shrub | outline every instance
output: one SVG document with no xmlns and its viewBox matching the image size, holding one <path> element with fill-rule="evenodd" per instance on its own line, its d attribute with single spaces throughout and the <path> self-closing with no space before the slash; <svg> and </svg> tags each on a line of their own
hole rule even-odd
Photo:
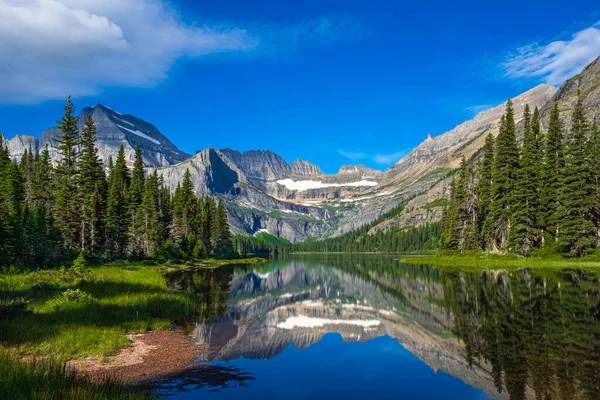
<svg viewBox="0 0 600 400">
<path fill-rule="evenodd" d="M 83 305 L 88 305 L 94 303 L 95 299 L 88 293 L 79 289 L 68 289 L 47 303 L 50 308 L 54 309 L 58 309 L 68 307 Z"/>
<path fill-rule="evenodd" d="M 79 255 L 74 261 L 72 265 L 72 268 L 77 271 L 81 271 L 87 268 L 88 264 L 82 251 L 81 253 L 80 251 Z"/>
<path fill-rule="evenodd" d="M 27 308 L 28 303 L 24 299 L 0 299 L 0 317 L 16 316 L 25 313 Z"/>
<path fill-rule="evenodd" d="M 59 288 L 59 284 L 55 282 L 49 281 L 39 281 L 34 283 L 31 287 L 31 290 L 35 292 L 44 292 L 57 290 Z"/>
</svg>

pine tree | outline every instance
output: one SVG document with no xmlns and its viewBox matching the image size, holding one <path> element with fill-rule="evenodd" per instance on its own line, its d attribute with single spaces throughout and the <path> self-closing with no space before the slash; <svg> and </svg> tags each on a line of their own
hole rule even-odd
<svg viewBox="0 0 600 400">
<path fill-rule="evenodd" d="M 541 219 L 542 234 L 546 236 L 547 241 L 542 237 L 544 242 L 557 240 L 560 202 L 559 196 L 561 191 L 562 179 L 562 173 L 564 169 L 564 155 L 563 142 L 564 134 L 563 132 L 564 126 L 557 103 L 555 103 L 550 113 L 548 129 L 546 136 L 545 149 L 545 156 L 543 166 L 544 170 L 542 174 L 543 178 L 541 200 L 541 207 L 542 212 Z"/>
<path fill-rule="evenodd" d="M 478 227 L 479 237 L 479 247 L 484 250 L 490 241 L 493 232 L 492 221 L 489 217 L 492 198 L 492 171 L 495 155 L 495 143 L 493 135 L 490 133 L 486 138 L 483 150 L 483 157 L 479 171 L 479 179 L 477 192 L 479 213 Z"/>
<path fill-rule="evenodd" d="M 95 254 L 100 251 L 104 243 L 104 221 L 107 186 L 106 178 L 96 145 L 96 126 L 90 115 L 85 122 L 81 135 L 81 152 L 77 164 L 79 173 L 78 178 L 78 192 L 80 228 L 79 226 L 80 251 L 88 251 Z"/>
<path fill-rule="evenodd" d="M 592 175 L 592 181 L 594 188 L 594 201 L 595 205 L 594 212 L 594 223 L 597 233 L 600 233 L 600 126 L 596 117 L 594 118 L 591 129 L 591 136 L 588 148 L 589 153 L 588 158 Z M 600 238 L 600 234 L 596 235 Z M 598 247 L 598 242 L 595 246 Z"/>
<path fill-rule="evenodd" d="M 143 221 L 138 220 L 138 210 L 142 203 L 142 199 L 145 191 L 145 183 L 144 168 L 141 151 L 139 145 L 137 145 L 135 151 L 135 156 L 134 167 L 131 176 L 131 183 L 128 192 L 128 203 L 130 218 L 130 228 L 129 239 L 130 253 L 135 257 L 139 257 L 144 251 L 144 247 L 142 238 L 143 234 Z"/>
<path fill-rule="evenodd" d="M 490 213 L 492 232 L 491 250 L 507 250 L 509 237 L 511 226 L 511 206 L 516 177 L 519 166 L 519 153 L 515 133 L 514 113 L 511 100 L 509 99 L 506 104 L 506 111 L 501 121 L 499 134 L 497 138 L 495 156 L 492 174 L 492 203 L 490 209 Z"/>
<path fill-rule="evenodd" d="M 1 264 L 9 265 L 18 265 L 22 259 L 23 253 L 23 217 L 25 209 L 25 197 L 24 180 L 22 172 L 17 163 L 10 160 L 9 151 L 5 148 L 2 161 L 0 161 L 0 255 Z"/>
<path fill-rule="evenodd" d="M 217 239 L 216 240 L 214 248 L 214 254 L 215 258 L 224 259 L 232 258 L 235 254 L 230 232 L 226 208 L 224 202 L 220 200 L 217 207 L 215 218 L 219 230 Z"/>
<path fill-rule="evenodd" d="M 79 137 L 77 124 L 79 119 L 74 114 L 75 108 L 69 95 L 64 106 L 64 113 L 62 119 L 56 122 L 61 133 L 58 137 L 54 138 L 55 144 L 54 146 L 59 154 L 58 164 L 55 172 L 56 184 L 56 197 L 54 214 L 56 219 L 56 223 L 61 233 L 64 244 L 67 249 L 73 249 L 78 247 L 79 243 L 78 239 L 79 225 L 77 208 L 77 197 L 73 195 L 78 192 L 76 184 L 77 174 L 76 163 L 78 156 Z"/>
<path fill-rule="evenodd" d="M 202 240 L 207 255 L 209 256 L 213 254 L 212 231 L 214 225 L 213 221 L 215 217 L 216 207 L 215 200 L 211 197 L 207 196 L 204 201 L 203 215 L 202 236 Z"/>
<path fill-rule="evenodd" d="M 140 226 L 138 233 L 140 234 L 144 257 L 153 257 L 161 242 L 160 211 L 160 201 L 159 203 L 160 192 L 158 176 L 156 173 L 149 175 L 144 184 L 144 190 L 141 204 L 137 209 L 137 220 Z"/>
<path fill-rule="evenodd" d="M 27 149 L 26 149 L 21 160 L 20 167 L 24 178 L 25 196 L 26 201 L 30 203 L 33 193 L 33 178 L 35 158 L 31 146 Z"/>
<path fill-rule="evenodd" d="M 539 234 L 538 230 L 539 190 L 538 186 L 539 162 L 541 155 L 538 142 L 539 126 L 539 112 L 536 107 L 532 120 L 528 105 L 526 104 L 523 117 L 524 125 L 524 131 L 522 151 L 522 156 L 520 160 L 520 167 L 517 172 L 515 185 L 513 191 L 513 202 L 512 211 L 513 225 L 510 239 L 516 253 L 527 257 L 534 248 L 538 246 Z"/>
<path fill-rule="evenodd" d="M 565 142 L 565 161 L 562 176 L 560 199 L 559 241 L 564 247 L 564 251 L 576 256 L 584 256 L 596 245 L 596 239 L 594 222 L 594 211 L 595 207 L 594 198 L 595 191 L 589 157 L 588 142 L 590 135 L 590 126 L 585 117 L 583 102 L 580 93 L 572 117 L 571 127 Z"/>
<path fill-rule="evenodd" d="M 453 178 L 450 188 L 450 199 L 444 211 L 441 223 L 440 251 L 449 252 L 458 251 L 459 247 L 460 235 L 457 229 L 459 223 L 460 213 L 459 204 L 462 194 L 457 183 L 455 178 Z"/>
<path fill-rule="evenodd" d="M 122 145 L 119 150 L 117 158 L 109 178 L 109 186 L 107 200 L 106 233 L 106 246 L 109 257 L 116 259 L 125 257 L 128 247 L 129 221 L 129 217 L 127 201 L 127 191 L 129 184 L 129 175 L 125 159 L 124 147 Z"/>
</svg>

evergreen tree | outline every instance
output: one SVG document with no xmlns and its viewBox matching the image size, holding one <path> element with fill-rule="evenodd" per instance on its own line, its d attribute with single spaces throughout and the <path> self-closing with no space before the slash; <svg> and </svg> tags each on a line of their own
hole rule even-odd
<svg viewBox="0 0 600 400">
<path fill-rule="evenodd" d="M 71 249 L 77 248 L 79 244 L 78 236 L 79 232 L 77 197 L 73 195 L 78 192 L 76 183 L 77 175 L 76 163 L 78 156 L 79 137 L 77 124 L 79 119 L 74 114 L 75 108 L 69 95 L 64 106 L 64 113 L 62 119 L 56 122 L 61 133 L 58 137 L 54 138 L 55 144 L 54 146 L 59 154 L 58 164 L 55 171 L 56 182 L 55 219 L 66 248 Z"/>
<path fill-rule="evenodd" d="M 591 135 L 590 142 L 588 146 L 588 152 L 589 150 L 588 158 L 592 175 L 592 181 L 594 188 L 594 201 L 595 205 L 594 212 L 594 224 L 597 231 L 600 229 L 600 126 L 596 117 L 594 118 L 591 129 Z M 598 246 L 597 242 L 596 246 Z"/>
<path fill-rule="evenodd" d="M 203 215 L 202 236 L 202 241 L 207 255 L 209 256 L 213 254 L 212 231 L 214 227 L 213 221 L 215 217 L 216 207 L 215 200 L 211 197 L 207 196 L 204 201 Z"/>
<path fill-rule="evenodd" d="M 115 163 L 109 178 L 109 185 L 107 201 L 106 234 L 106 245 L 109 258 L 125 258 L 128 245 L 129 223 L 129 217 L 127 201 L 127 191 L 129 184 L 129 175 L 125 159 L 125 155 L 123 146 L 121 146 Z"/>
<path fill-rule="evenodd" d="M 216 210 L 215 221 L 219 221 L 216 225 L 219 229 L 217 238 L 214 247 L 214 254 L 215 258 L 224 259 L 233 258 L 235 255 L 229 227 L 226 208 L 224 202 L 220 199 Z"/>
<path fill-rule="evenodd" d="M 450 199 L 444 211 L 441 223 L 440 250 L 447 252 L 458 251 L 459 247 L 460 235 L 457 229 L 460 216 L 460 200 L 463 196 L 463 195 L 460 189 L 460 185 L 457 184 L 456 179 L 453 178 L 450 188 Z"/>
<path fill-rule="evenodd" d="M 78 191 L 80 227 L 79 228 L 80 250 L 95 253 L 99 252 L 103 245 L 104 233 L 104 218 L 107 187 L 106 178 L 96 145 L 96 126 L 90 115 L 85 122 L 81 135 L 81 150 L 77 165 L 79 173 L 78 178 Z"/>
<path fill-rule="evenodd" d="M 590 135 L 590 126 L 585 117 L 582 97 L 580 93 L 572 117 L 571 127 L 565 142 L 565 161 L 562 175 L 560 197 L 559 242 L 564 246 L 564 250 L 575 256 L 585 256 L 596 243 L 594 220 L 594 198 L 595 190 L 589 157 L 588 142 Z"/>
<path fill-rule="evenodd" d="M 501 121 L 499 134 L 497 138 L 495 156 L 492 174 L 492 201 L 490 209 L 490 214 L 492 230 L 491 250 L 507 250 L 509 237 L 511 226 L 511 219 L 512 213 L 511 206 L 513 202 L 513 191 L 515 184 L 516 176 L 519 166 L 519 154 L 515 131 L 514 113 L 511 100 L 509 99 L 506 104 L 506 111 Z"/>
<path fill-rule="evenodd" d="M 153 257 L 160 245 L 162 239 L 161 235 L 160 212 L 160 192 L 158 176 L 156 173 L 149 175 L 144 184 L 144 190 L 141 204 L 137 210 L 137 220 L 140 226 L 139 233 L 141 240 L 144 257 Z"/>
<path fill-rule="evenodd" d="M 529 107 L 526 104 L 523 117 L 524 125 L 524 132 L 520 167 L 517 172 L 515 185 L 513 191 L 514 196 L 512 210 L 513 226 L 511 230 L 511 243 L 516 253 L 525 256 L 529 255 L 534 247 L 538 247 L 539 234 L 538 230 L 539 190 L 539 162 L 541 158 L 541 153 L 539 145 L 539 112 L 536 107 L 532 121 Z"/>
<path fill-rule="evenodd" d="M 478 185 L 478 212 L 480 217 L 478 221 L 479 231 L 479 247 L 485 249 L 492 235 L 492 229 L 491 218 L 489 218 L 492 196 L 492 170 L 494 162 L 495 152 L 495 143 L 493 135 L 490 133 L 486 138 L 483 150 L 483 157 L 479 171 L 480 175 Z"/>
<path fill-rule="evenodd" d="M 562 179 L 562 173 L 564 169 L 564 156 L 563 141 L 564 137 L 563 128 L 564 124 L 560 116 L 560 112 L 557 103 L 555 103 L 550 113 L 548 129 L 546 136 L 543 178 L 540 208 L 542 212 L 541 219 L 542 234 L 546 236 L 548 240 L 557 241 L 560 202 L 559 197 L 561 191 Z"/>
<path fill-rule="evenodd" d="M 145 191 L 145 183 L 144 168 L 140 146 L 137 144 L 135 151 L 135 156 L 134 167 L 131 176 L 131 183 L 128 190 L 128 203 L 130 218 L 131 217 L 129 239 L 130 253 L 135 257 L 140 257 L 144 251 L 143 236 L 144 227 L 143 225 L 145 221 L 138 220 L 139 209 L 142 203 L 143 196 Z"/>
<path fill-rule="evenodd" d="M 0 260 L 6 265 L 18 265 L 23 255 L 23 217 L 25 209 L 25 196 L 24 181 L 21 169 L 17 163 L 10 160 L 9 151 L 5 147 L 0 164 Z"/>
</svg>

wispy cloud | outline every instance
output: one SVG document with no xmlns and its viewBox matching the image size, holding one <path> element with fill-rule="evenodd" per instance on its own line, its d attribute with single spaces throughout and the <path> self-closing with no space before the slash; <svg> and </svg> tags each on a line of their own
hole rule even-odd
<svg viewBox="0 0 600 400">
<path fill-rule="evenodd" d="M 347 158 L 354 161 L 369 158 L 369 155 L 365 153 L 361 152 L 350 152 L 342 150 L 338 150 L 338 153 Z"/>
<path fill-rule="evenodd" d="M 295 52 L 307 47 L 324 46 L 339 42 L 357 39 L 365 36 L 365 31 L 362 23 L 358 19 L 346 14 L 341 15 L 323 16 L 312 19 L 308 19 L 297 23 L 286 25 L 265 25 L 256 27 L 260 41 L 258 48 L 259 52 L 272 54 L 291 53 Z"/>
<path fill-rule="evenodd" d="M 353 161 L 365 160 L 367 159 L 372 161 L 378 164 L 385 165 L 390 165 L 396 162 L 410 151 L 410 149 L 406 149 L 401 151 L 387 154 L 383 153 L 373 154 L 369 154 L 362 152 L 355 152 L 340 150 L 338 150 L 338 153 L 347 158 Z"/>
<path fill-rule="evenodd" d="M 600 22 L 592 26 L 577 32 L 568 40 L 554 41 L 544 45 L 536 43 L 521 47 L 502 64 L 505 75 L 512 78 L 522 78 L 541 77 L 544 82 L 556 85 L 563 83 L 565 80 L 578 73 L 588 64 L 600 55 Z"/>
<path fill-rule="evenodd" d="M 480 113 L 496 106 L 498 104 L 481 104 L 483 105 L 479 105 L 468 107 L 465 109 L 474 116 Z"/>
<path fill-rule="evenodd" d="M 167 79 L 173 66 L 181 60 L 191 60 L 218 54 L 240 54 L 256 56 L 271 56 L 298 51 L 309 46 L 323 46 L 362 35 L 361 24 L 349 16 L 319 17 L 286 25 L 274 25 L 266 24 L 244 27 L 216 22 L 187 23 L 170 0 L 121 0 L 117 1 L 95 0 L 0 0 L 0 103 L 34 103 L 51 99 L 63 99 L 69 94 L 76 96 L 96 94 L 108 87 L 153 87 Z"/>
</svg>

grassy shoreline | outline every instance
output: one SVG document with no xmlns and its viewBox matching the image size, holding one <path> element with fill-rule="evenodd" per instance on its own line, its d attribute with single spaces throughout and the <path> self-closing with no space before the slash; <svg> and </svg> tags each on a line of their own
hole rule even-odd
<svg viewBox="0 0 600 400">
<path fill-rule="evenodd" d="M 555 269 L 566 268 L 600 268 L 600 260 L 596 257 L 588 257 L 579 259 L 557 256 L 525 258 L 509 255 L 496 255 L 482 254 L 480 255 L 447 255 L 403 256 L 398 259 L 402 262 L 412 264 L 429 264 L 437 266 L 462 267 L 483 268 L 488 267 L 511 268 L 520 268 L 524 267 L 539 268 L 551 268 Z"/>
<path fill-rule="evenodd" d="M 120 349 L 130 345 L 126 335 L 140 333 L 158 329 L 171 329 L 174 323 L 186 322 L 197 316 L 198 300 L 194 294 L 174 291 L 168 288 L 163 273 L 185 268 L 213 269 L 229 265 L 253 265 L 264 263 L 265 259 L 254 258 L 233 260 L 208 260 L 194 264 L 176 265 L 117 262 L 83 269 L 71 268 L 18 273 L 0 273 L 0 347 L 18 356 L 31 355 L 47 356 L 62 361 L 85 357 L 103 357 L 114 354 Z"/>
</svg>

